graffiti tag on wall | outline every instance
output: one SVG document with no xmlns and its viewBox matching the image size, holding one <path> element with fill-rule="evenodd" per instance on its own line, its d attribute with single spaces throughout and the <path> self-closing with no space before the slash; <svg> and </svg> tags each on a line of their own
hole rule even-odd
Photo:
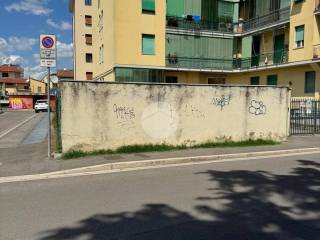
<svg viewBox="0 0 320 240">
<path fill-rule="evenodd" d="M 267 111 L 267 108 L 262 101 L 260 101 L 253 100 L 252 99 L 251 104 L 249 108 L 249 113 L 255 115 L 265 115 Z"/>
<path fill-rule="evenodd" d="M 113 107 L 113 111 L 116 116 L 117 119 L 126 120 L 130 120 L 135 118 L 135 112 L 133 107 L 121 106 L 116 105 L 118 104 L 114 104 Z"/>
<path fill-rule="evenodd" d="M 222 95 L 221 97 L 214 97 L 212 100 L 212 104 L 218 107 L 220 107 L 221 112 L 223 110 L 225 106 L 230 105 L 231 99 L 231 95 L 226 96 Z"/>
</svg>

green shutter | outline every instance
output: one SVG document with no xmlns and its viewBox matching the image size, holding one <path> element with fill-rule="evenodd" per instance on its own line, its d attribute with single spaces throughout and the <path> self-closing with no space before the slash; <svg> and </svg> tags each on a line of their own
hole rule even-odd
<svg viewBox="0 0 320 240">
<path fill-rule="evenodd" d="M 271 7 L 270 5 L 270 1 L 264 0 L 256 0 L 255 15 L 255 17 L 259 16 L 263 16 L 269 14 L 270 12 Z"/>
<path fill-rule="evenodd" d="M 147 55 L 154 55 L 155 53 L 155 36 L 153 35 L 143 34 L 142 37 L 142 54 Z"/>
<path fill-rule="evenodd" d="M 250 58 L 252 54 L 252 46 L 253 38 L 252 36 L 249 36 L 242 38 L 242 58 Z"/>
<path fill-rule="evenodd" d="M 276 86 L 278 83 L 278 79 L 277 75 L 271 75 L 267 76 L 267 85 L 272 86 Z"/>
<path fill-rule="evenodd" d="M 184 14 L 186 15 L 201 16 L 201 1 L 199 0 L 184 0 L 184 5 L 185 9 L 184 10 Z"/>
<path fill-rule="evenodd" d="M 303 41 L 304 39 L 304 26 L 299 26 L 295 28 L 296 30 L 296 41 Z"/>
<path fill-rule="evenodd" d="M 149 11 L 150 11 L 154 12 L 155 10 L 155 0 L 142 0 L 142 10 Z"/>
<path fill-rule="evenodd" d="M 219 1 L 218 8 L 218 10 L 219 20 L 223 22 L 231 22 L 233 21 L 234 11 L 234 4 L 233 2 L 223 1 Z"/>
<path fill-rule="evenodd" d="M 306 72 L 305 75 L 305 93 L 315 93 L 315 85 L 316 75 L 315 71 L 309 71 L 311 72 Z"/>
<path fill-rule="evenodd" d="M 170 16 L 182 17 L 184 14 L 184 0 L 167 0 L 167 15 Z"/>
<path fill-rule="evenodd" d="M 281 0 L 280 3 L 280 9 L 288 7 L 291 5 L 291 1 L 289 0 Z"/>
<path fill-rule="evenodd" d="M 251 85 L 260 85 L 260 77 L 258 76 L 254 77 L 251 77 L 250 82 Z"/>
</svg>

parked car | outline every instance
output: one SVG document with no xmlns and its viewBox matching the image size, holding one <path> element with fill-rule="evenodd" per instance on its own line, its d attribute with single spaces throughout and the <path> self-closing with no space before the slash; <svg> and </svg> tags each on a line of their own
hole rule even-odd
<svg viewBox="0 0 320 240">
<path fill-rule="evenodd" d="M 48 101 L 46 100 L 37 100 L 35 104 L 35 113 L 46 111 L 48 111 Z"/>
</svg>

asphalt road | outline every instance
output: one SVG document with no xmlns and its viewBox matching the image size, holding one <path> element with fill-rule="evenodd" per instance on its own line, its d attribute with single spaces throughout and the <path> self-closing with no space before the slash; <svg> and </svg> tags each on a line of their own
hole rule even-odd
<svg viewBox="0 0 320 240">
<path fill-rule="evenodd" d="M 313 240 L 320 239 L 320 154 L 304 156 L 208 164 L 138 171 L 70 178 L 4 184 L 0 184 L 0 239 L 28 240 L 33 239 L 49 240 L 62 239 L 90 240 L 97 239 L 124 240 L 157 240 L 161 239 L 170 240 L 249 240 L 253 239 L 262 240 Z"/>
<path fill-rule="evenodd" d="M 29 137 L 29 136 L 45 116 L 45 113 L 36 114 L 32 111 L 15 111 L 11 112 L 7 112 L 0 115 L 0 151 L 4 148 L 16 148 L 24 143 L 24 140 Z M 47 134 L 45 134 L 39 142 L 43 141 Z M 43 129 L 47 129 L 46 125 Z M 24 144 L 29 144 L 27 142 Z"/>
</svg>

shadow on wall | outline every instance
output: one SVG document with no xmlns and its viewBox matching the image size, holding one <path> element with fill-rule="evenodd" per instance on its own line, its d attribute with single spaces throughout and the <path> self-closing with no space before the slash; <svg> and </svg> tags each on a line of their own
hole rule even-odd
<svg viewBox="0 0 320 240">
<path fill-rule="evenodd" d="M 285 240 L 311 240 L 320 239 L 320 208 L 319 204 L 320 194 L 320 164 L 312 161 L 300 160 L 301 166 L 296 168 L 288 175 L 277 175 L 260 171 L 209 171 L 196 174 L 209 176 L 215 187 L 207 190 L 216 193 L 198 197 L 199 204 L 195 207 L 199 214 L 214 220 L 201 220 L 194 217 L 190 213 L 180 211 L 164 204 L 153 205 L 147 204 L 140 210 L 136 212 L 125 212 L 112 215 L 96 215 L 78 222 L 75 227 L 56 229 L 42 233 L 41 240 L 68 239 L 99 239 L 122 240 L 126 239 L 135 240 L 239 240 L 272 240 L 276 239 Z M 224 209 L 219 209 L 212 207 L 214 202 L 222 200 L 226 203 Z"/>
</svg>

